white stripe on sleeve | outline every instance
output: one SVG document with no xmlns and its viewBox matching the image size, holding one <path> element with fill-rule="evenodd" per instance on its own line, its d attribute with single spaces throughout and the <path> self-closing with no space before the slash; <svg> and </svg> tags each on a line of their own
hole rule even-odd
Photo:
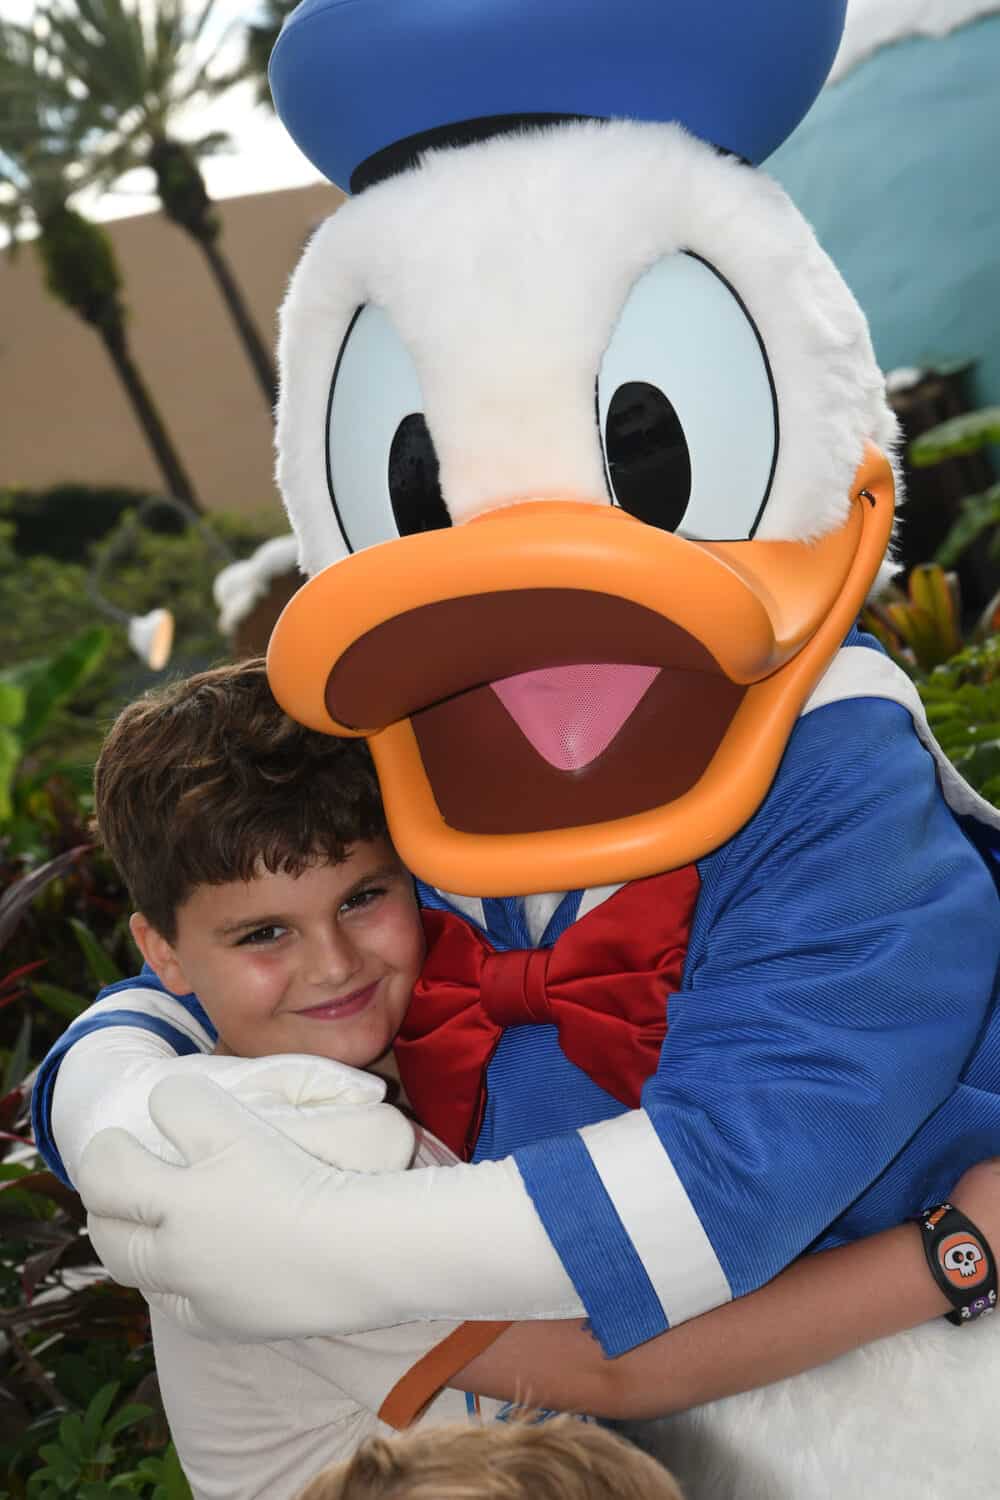
<svg viewBox="0 0 1000 1500">
<path fill-rule="evenodd" d="M 582 1128 L 579 1132 L 615 1209 L 651 1281 L 671 1327 L 731 1300 L 731 1289 L 720 1262 L 673 1165 L 644 1110 L 636 1110 L 618 1118 Z"/>
</svg>

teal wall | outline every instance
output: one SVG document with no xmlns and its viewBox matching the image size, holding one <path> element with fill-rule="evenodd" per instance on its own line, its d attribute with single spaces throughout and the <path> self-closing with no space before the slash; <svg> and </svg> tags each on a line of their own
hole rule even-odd
<svg viewBox="0 0 1000 1500">
<path fill-rule="evenodd" d="M 980 400 L 1000 404 L 1000 14 L 971 23 L 941 39 L 911 38 L 886 47 L 824 91 L 800 127 L 765 168 L 783 183 L 840 269 L 870 319 L 877 355 L 884 370 L 973 357 L 979 361 L 973 387 Z"/>
</svg>

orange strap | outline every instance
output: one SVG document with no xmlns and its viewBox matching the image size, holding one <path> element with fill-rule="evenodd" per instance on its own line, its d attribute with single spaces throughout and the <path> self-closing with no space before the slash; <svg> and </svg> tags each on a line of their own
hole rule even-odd
<svg viewBox="0 0 1000 1500">
<path fill-rule="evenodd" d="M 412 1425 L 420 1416 L 426 1407 L 455 1373 L 490 1346 L 512 1324 L 500 1321 L 463 1323 L 425 1354 L 399 1379 L 383 1401 L 378 1413 L 379 1419 L 398 1430 Z"/>
</svg>

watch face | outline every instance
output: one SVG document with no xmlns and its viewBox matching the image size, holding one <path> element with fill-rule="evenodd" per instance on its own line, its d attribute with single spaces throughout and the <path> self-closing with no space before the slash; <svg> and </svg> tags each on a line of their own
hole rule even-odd
<svg viewBox="0 0 1000 1500">
<path fill-rule="evenodd" d="M 980 1241 L 966 1229 L 946 1236 L 936 1247 L 937 1260 L 942 1273 L 948 1283 L 962 1293 L 972 1290 L 986 1279 L 989 1269 L 989 1260 Z"/>
</svg>

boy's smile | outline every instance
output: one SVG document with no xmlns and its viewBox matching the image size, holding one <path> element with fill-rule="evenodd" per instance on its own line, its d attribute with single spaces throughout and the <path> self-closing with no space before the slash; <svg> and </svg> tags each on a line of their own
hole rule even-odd
<svg viewBox="0 0 1000 1500">
<path fill-rule="evenodd" d="M 169 944 L 139 912 L 132 919 L 132 932 L 145 958 L 172 992 L 196 992 L 219 1034 L 219 1051 L 242 1056 L 300 1052 L 323 1056 L 360 1068 L 368 1066 L 389 1049 L 408 1006 L 424 954 L 424 937 L 411 880 L 386 837 L 355 844 L 341 863 L 315 862 L 298 874 L 261 872 L 250 881 L 198 886 L 178 910 L 176 940 Z"/>
<path fill-rule="evenodd" d="M 362 1012 L 374 998 L 378 985 L 374 982 L 361 990 L 356 991 L 351 994 L 303 1010 L 298 1014 L 319 1020 L 331 1020 L 344 1019 Z"/>
</svg>

